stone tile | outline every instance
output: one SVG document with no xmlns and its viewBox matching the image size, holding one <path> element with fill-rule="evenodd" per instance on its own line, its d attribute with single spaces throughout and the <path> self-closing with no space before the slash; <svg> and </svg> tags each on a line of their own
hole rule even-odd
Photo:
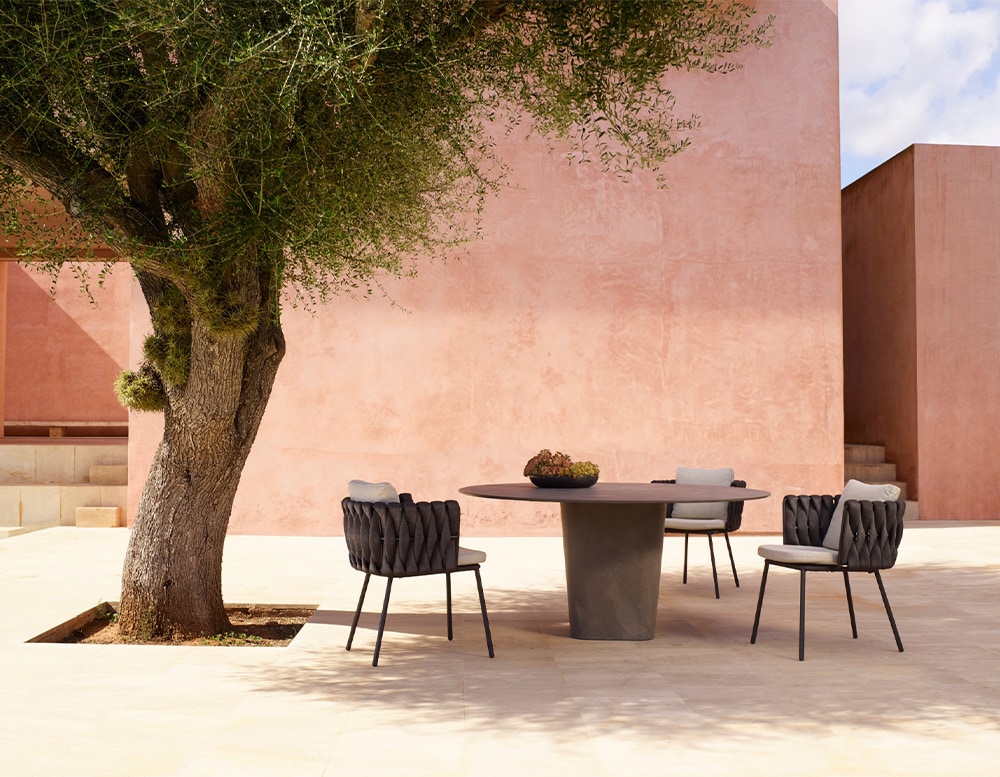
<svg viewBox="0 0 1000 777">
<path fill-rule="evenodd" d="M 75 461 L 74 482 L 90 482 L 91 468 L 95 466 L 110 465 L 127 465 L 127 445 L 122 444 L 108 445 L 81 445 L 75 446 Z"/>
<path fill-rule="evenodd" d="M 64 484 L 76 482 L 74 478 L 74 455 L 75 447 L 71 445 L 48 445 L 35 447 L 36 469 L 35 481 L 39 483 L 54 484 Z"/>
<path fill-rule="evenodd" d="M 5 526 L 20 526 L 21 520 L 21 487 L 18 485 L 0 485 L 0 525 Z"/>
<path fill-rule="evenodd" d="M 101 506 L 111 507 L 113 506 L 120 507 L 124 513 L 127 503 L 127 497 L 128 487 L 124 485 L 120 486 L 100 486 L 100 502 Z"/>
<path fill-rule="evenodd" d="M 128 485 L 128 469 L 127 465 L 93 465 L 90 470 L 89 481 L 95 485 Z"/>
<path fill-rule="evenodd" d="M 29 483 L 35 481 L 36 469 L 35 450 L 34 446 L 20 445 L 0 445 L 0 483 Z"/>
<path fill-rule="evenodd" d="M 77 508 L 82 507 L 103 507 L 102 496 L 102 490 L 100 486 L 78 485 L 70 485 L 60 487 L 60 525 L 67 526 L 72 526 L 76 525 Z"/>
<path fill-rule="evenodd" d="M 21 487 L 21 526 L 37 528 L 60 525 L 60 496 L 61 488 L 57 485 L 27 485 Z"/>
<path fill-rule="evenodd" d="M 79 527 L 92 528 L 115 528 L 121 526 L 121 509 L 117 507 L 78 507 L 76 510 L 75 525 Z"/>
</svg>

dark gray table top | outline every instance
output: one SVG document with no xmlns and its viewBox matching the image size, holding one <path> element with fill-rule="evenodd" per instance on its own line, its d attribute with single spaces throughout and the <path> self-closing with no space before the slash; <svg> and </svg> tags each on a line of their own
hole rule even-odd
<svg viewBox="0 0 1000 777">
<path fill-rule="evenodd" d="M 588 488 L 539 488 L 527 481 L 518 483 L 486 484 L 466 486 L 459 489 L 461 493 L 478 497 L 521 501 L 586 503 L 590 502 L 655 504 L 662 503 L 740 501 L 759 499 L 770 496 L 769 492 L 754 489 L 712 486 L 676 484 L 630 483 L 600 482 Z"/>
</svg>

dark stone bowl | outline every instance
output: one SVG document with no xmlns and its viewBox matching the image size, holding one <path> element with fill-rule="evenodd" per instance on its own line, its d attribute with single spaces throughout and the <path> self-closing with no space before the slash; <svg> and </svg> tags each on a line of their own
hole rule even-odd
<svg viewBox="0 0 1000 777">
<path fill-rule="evenodd" d="M 541 488 L 586 488 L 594 485 L 598 480 L 598 475 L 576 477 L 570 476 L 538 476 L 532 475 L 528 477 L 534 485 Z"/>
</svg>

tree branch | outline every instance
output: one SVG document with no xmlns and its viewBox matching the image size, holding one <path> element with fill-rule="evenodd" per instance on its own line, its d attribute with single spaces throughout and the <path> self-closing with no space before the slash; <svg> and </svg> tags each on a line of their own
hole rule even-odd
<svg viewBox="0 0 1000 777">
<path fill-rule="evenodd" d="M 0 133 L 4 138 L 0 146 L 0 160 L 34 183 L 42 187 L 62 202 L 67 213 L 87 226 L 103 226 L 113 228 L 123 235 L 147 245 L 159 245 L 165 243 L 165 233 L 146 216 L 126 202 L 113 178 L 93 160 L 79 158 L 60 140 L 49 137 L 44 138 L 44 151 L 39 148 L 39 139 L 37 135 L 30 140 L 15 129 L 0 123 Z"/>
</svg>

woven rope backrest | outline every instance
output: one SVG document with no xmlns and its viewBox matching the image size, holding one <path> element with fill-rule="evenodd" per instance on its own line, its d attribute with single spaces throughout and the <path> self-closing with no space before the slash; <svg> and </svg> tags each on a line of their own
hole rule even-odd
<svg viewBox="0 0 1000 777">
<path fill-rule="evenodd" d="M 452 571 L 457 567 L 460 509 L 456 501 L 411 502 L 399 503 L 358 502 L 345 498 L 342 502 L 344 517 L 344 530 L 350 563 L 356 569 L 374 574 L 397 577 L 430 574 Z"/>
<path fill-rule="evenodd" d="M 786 495 L 783 500 L 783 543 L 789 545 L 820 546 L 830 524 L 837 499 L 830 495 Z"/>
<path fill-rule="evenodd" d="M 905 501 L 892 502 L 848 500 L 844 506 L 844 519 L 839 552 L 839 563 L 851 570 L 868 571 L 891 568 L 895 564 L 903 531 L 903 517 L 905 510 Z"/>
<path fill-rule="evenodd" d="M 738 530 L 741 526 L 744 502 L 739 501 L 735 502 L 729 502 L 727 506 L 727 522 L 726 527 L 727 531 L 732 532 Z M 746 488 L 746 481 L 740 480 L 733 480 L 730 487 L 739 488 Z"/>
</svg>

